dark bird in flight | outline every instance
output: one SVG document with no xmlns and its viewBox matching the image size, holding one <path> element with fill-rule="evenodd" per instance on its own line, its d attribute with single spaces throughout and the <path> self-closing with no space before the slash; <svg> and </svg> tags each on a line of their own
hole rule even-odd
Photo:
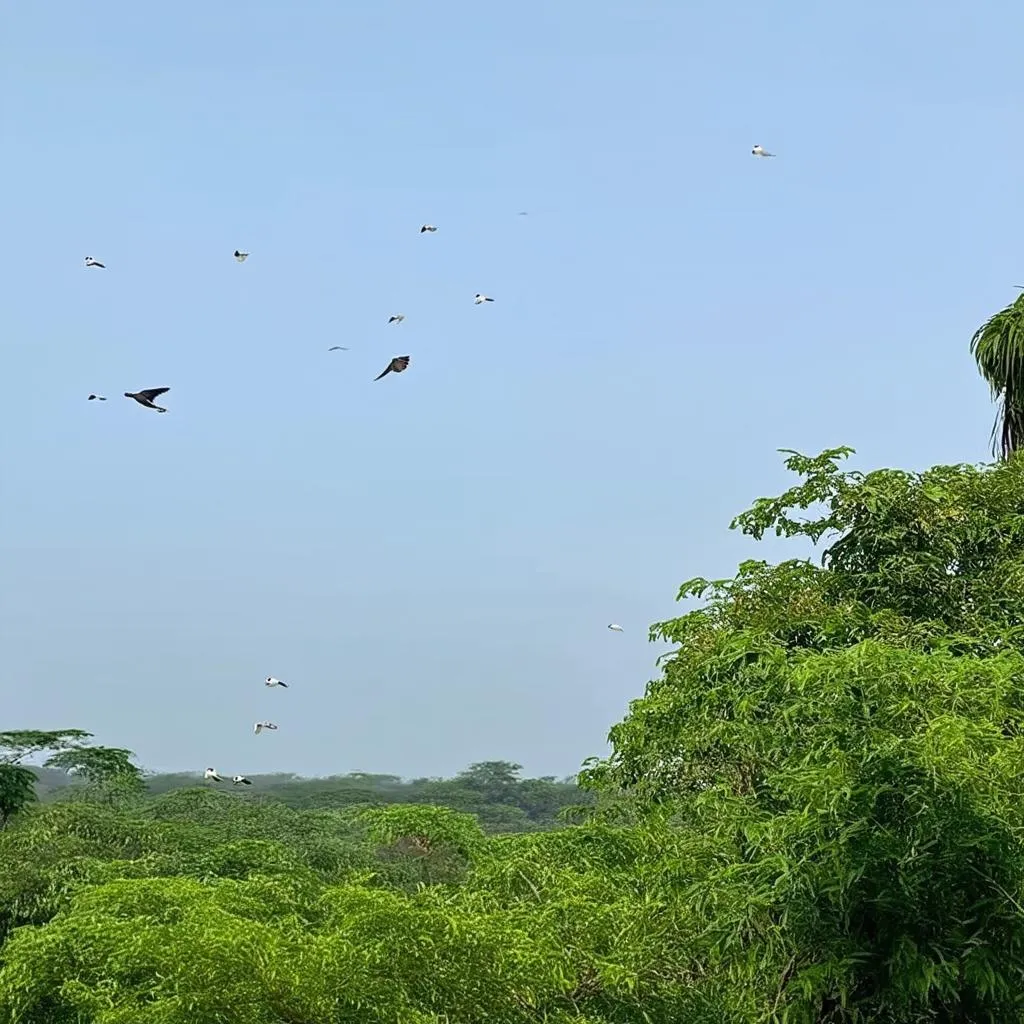
<svg viewBox="0 0 1024 1024">
<path fill-rule="evenodd" d="M 153 399 L 169 391 L 169 387 L 163 387 L 143 390 L 137 393 L 124 393 L 124 397 L 133 399 L 140 404 L 148 408 L 154 409 L 158 412 L 163 413 L 167 411 L 166 408 L 161 407 L 154 404 Z"/>
<path fill-rule="evenodd" d="M 90 401 L 95 400 L 104 401 L 108 400 L 105 397 L 94 394 L 90 394 L 87 399 Z"/>
<path fill-rule="evenodd" d="M 249 253 L 240 251 L 236 249 L 233 254 L 235 259 L 239 262 L 244 262 L 247 257 L 248 257 Z"/>
<path fill-rule="evenodd" d="M 350 350 L 346 347 L 338 346 L 333 346 L 328 349 L 328 351 L 334 351 L 339 350 L 346 351 Z"/>
<path fill-rule="evenodd" d="M 429 224 L 425 224 L 420 228 L 420 233 L 430 232 L 432 233 L 437 231 L 437 227 Z"/>
<path fill-rule="evenodd" d="M 85 267 L 96 267 L 101 269 L 105 269 L 105 265 L 90 256 L 86 256 L 85 259 Z"/>
<path fill-rule="evenodd" d="M 390 372 L 400 373 L 408 368 L 410 361 L 410 356 L 406 355 L 396 357 L 392 359 L 386 369 L 373 380 L 379 380 Z"/>
</svg>

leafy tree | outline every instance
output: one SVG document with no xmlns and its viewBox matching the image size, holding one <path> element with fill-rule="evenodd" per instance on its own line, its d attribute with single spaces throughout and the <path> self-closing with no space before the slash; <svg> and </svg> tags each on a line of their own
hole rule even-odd
<svg viewBox="0 0 1024 1024">
<path fill-rule="evenodd" d="M 804 479 L 780 498 L 760 500 L 732 524 L 757 539 L 768 531 L 812 540 L 837 534 L 818 567 L 807 561 L 745 562 L 733 580 L 690 580 L 679 595 L 707 597 L 706 606 L 652 627 L 652 636 L 680 645 L 625 720 L 612 729 L 613 754 L 584 769 L 586 785 L 628 793 L 639 807 L 672 814 L 706 854 L 685 896 L 701 918 L 708 966 L 736 978 L 736 992 L 759 993 L 760 1020 L 783 1014 L 787 1021 L 1018 1021 L 1024 1019 L 1024 845 L 1024 463 L 1014 457 L 991 468 L 941 465 L 919 475 L 901 472 L 843 473 L 838 466 L 850 449 L 835 449 L 810 459 L 791 452 L 786 464 Z"/>
<path fill-rule="evenodd" d="M 47 750 L 65 750 L 89 738 L 90 734 L 79 729 L 53 731 L 15 730 L 0 732 L 0 829 L 4 829 L 10 819 L 36 799 L 35 789 L 36 777 L 31 770 L 21 765 L 22 760 Z"/>
<path fill-rule="evenodd" d="M 977 330 L 971 340 L 971 350 L 976 359 L 979 371 L 988 383 L 993 396 L 1000 404 L 992 434 L 993 452 L 1006 458 L 1019 448 L 1024 440 L 1024 293 L 1016 301 L 996 313 Z"/>
<path fill-rule="evenodd" d="M 76 747 L 59 751 L 48 758 L 43 767 L 63 770 L 67 774 L 82 777 L 89 785 L 86 796 L 111 802 L 141 796 L 145 790 L 142 770 L 132 763 L 133 752 L 126 749 L 98 746 L 94 747 Z"/>
<path fill-rule="evenodd" d="M 31 770 L 19 765 L 7 763 L 0 763 L 0 829 L 6 827 L 8 820 L 35 799 L 35 775 Z"/>
</svg>

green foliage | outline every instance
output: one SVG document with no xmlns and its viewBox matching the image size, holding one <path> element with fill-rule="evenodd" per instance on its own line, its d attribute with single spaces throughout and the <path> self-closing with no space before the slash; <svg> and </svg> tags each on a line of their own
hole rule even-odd
<svg viewBox="0 0 1024 1024">
<path fill-rule="evenodd" d="M 993 397 L 1001 403 L 992 432 L 993 451 L 1006 458 L 1019 448 L 1024 440 L 1024 294 L 1015 301 L 996 313 L 977 330 L 971 339 L 971 350 L 976 359 L 979 371 L 988 383 Z"/>
<path fill-rule="evenodd" d="M 4 827 L 11 816 L 21 810 L 35 799 L 34 787 L 35 777 L 31 770 L 19 765 L 7 763 L 0 763 L 0 828 Z"/>
<path fill-rule="evenodd" d="M 842 471 L 843 448 L 812 457 L 785 453 L 800 481 L 781 497 L 759 500 L 732 525 L 755 539 L 769 532 L 827 546 L 820 561 L 744 562 L 732 579 L 688 581 L 679 592 L 704 604 L 651 629 L 677 648 L 611 735 L 613 753 L 580 774 L 590 799 L 556 779 L 522 779 L 514 762 L 480 762 L 450 780 L 355 775 L 323 780 L 262 778 L 246 793 L 214 791 L 186 777 L 149 783 L 163 794 L 113 803 L 82 785 L 82 799 L 27 807 L 24 775 L 0 847 L 0 1024 L 477 1024 L 868 1024 L 1024 1024 L 1024 462 L 1013 456 L 993 467 L 939 466 L 922 473 Z M 41 750 L 99 783 L 136 774 L 128 751 L 85 747 L 86 734 L 8 734 L 8 767 Z"/>
<path fill-rule="evenodd" d="M 937 467 L 924 473 L 840 473 L 840 448 L 811 460 L 793 453 L 787 461 L 805 480 L 779 499 L 762 499 L 733 524 L 750 535 L 837 536 L 818 569 L 806 561 L 745 563 L 734 580 L 685 583 L 679 596 L 705 595 L 707 606 L 653 627 L 654 635 L 680 645 L 625 720 L 612 729 L 613 755 L 584 770 L 587 785 L 620 788 L 641 804 L 676 814 L 707 843 L 707 875 L 690 893 L 714 962 L 751 989 L 760 986 L 790 1021 L 1022 1020 L 1024 836 L 1024 619 L 1024 464 L 1013 458 L 993 468 Z M 814 507 L 820 514 L 801 520 L 792 513 Z"/>
</svg>

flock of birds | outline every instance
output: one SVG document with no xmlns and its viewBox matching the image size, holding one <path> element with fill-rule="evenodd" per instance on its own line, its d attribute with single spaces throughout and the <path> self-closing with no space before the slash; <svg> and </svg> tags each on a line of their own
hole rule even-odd
<svg viewBox="0 0 1024 1024">
<path fill-rule="evenodd" d="M 124 392 L 124 397 L 132 399 L 144 407 L 160 413 L 167 413 L 166 408 L 156 404 L 154 400 L 169 391 L 169 387 L 141 389 L 136 392 Z M 408 354 L 392 357 L 387 367 L 373 381 L 378 381 L 390 373 L 402 373 L 409 367 L 411 358 Z M 265 731 L 278 731 L 278 725 L 268 720 L 254 722 L 253 734 L 259 735 Z M 213 767 L 207 767 L 204 773 L 204 782 L 224 783 L 226 779 Z M 273 676 L 267 676 L 265 686 L 269 688 L 288 688 L 288 684 Z M 767 151 L 759 144 L 755 144 L 750 152 L 756 157 L 770 158 L 776 155 Z M 106 269 L 106 264 L 88 255 L 84 260 L 86 268 Z M 474 305 L 481 305 L 494 302 L 494 298 L 478 292 L 474 297 Z M 252 785 L 251 780 L 244 775 L 236 774 L 230 778 L 234 785 Z M 390 315 L 387 322 L 389 326 L 401 324 L 406 318 L 403 313 Z M 234 259 L 241 264 L 247 260 L 251 253 L 236 249 L 233 254 Z M 430 224 L 422 224 L 419 234 L 438 232 L 437 226 Z M 88 401 L 107 401 L 106 397 L 96 394 L 88 394 Z M 623 632 L 623 626 L 611 622 L 607 627 L 610 631 Z M 337 345 L 329 347 L 328 351 L 348 351 L 347 347 Z M 518 215 L 526 216 L 525 210 Z"/>
</svg>

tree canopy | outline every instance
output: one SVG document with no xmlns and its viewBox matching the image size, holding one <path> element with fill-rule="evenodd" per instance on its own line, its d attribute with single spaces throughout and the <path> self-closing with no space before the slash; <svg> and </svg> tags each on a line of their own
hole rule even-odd
<svg viewBox="0 0 1024 1024">
<path fill-rule="evenodd" d="M 0 1020 L 15 1024 L 262 1024 L 340 1022 L 687 1024 L 931 1024 L 1024 1022 L 1024 467 L 1016 455 L 991 467 L 938 466 L 921 473 L 844 471 L 847 448 L 811 457 L 786 453 L 799 482 L 783 495 L 759 500 L 732 525 L 756 540 L 771 532 L 819 545 L 822 558 L 744 562 L 733 578 L 684 582 L 678 597 L 702 603 L 650 630 L 675 648 L 611 735 L 612 753 L 583 767 L 588 807 L 571 785 L 521 778 L 515 762 L 481 762 L 449 781 L 340 776 L 314 797 L 305 780 L 278 779 L 278 796 L 168 787 L 148 796 L 82 787 L 82 798 L 14 807 L 0 841 Z M 88 733 L 6 734 L 12 768 L 35 751 L 100 783 L 133 774 L 129 750 L 88 747 Z M 520 813 L 529 830 L 510 831 L 476 810 L 499 807 Z M 553 825 L 571 806 L 578 824 Z"/>
</svg>

